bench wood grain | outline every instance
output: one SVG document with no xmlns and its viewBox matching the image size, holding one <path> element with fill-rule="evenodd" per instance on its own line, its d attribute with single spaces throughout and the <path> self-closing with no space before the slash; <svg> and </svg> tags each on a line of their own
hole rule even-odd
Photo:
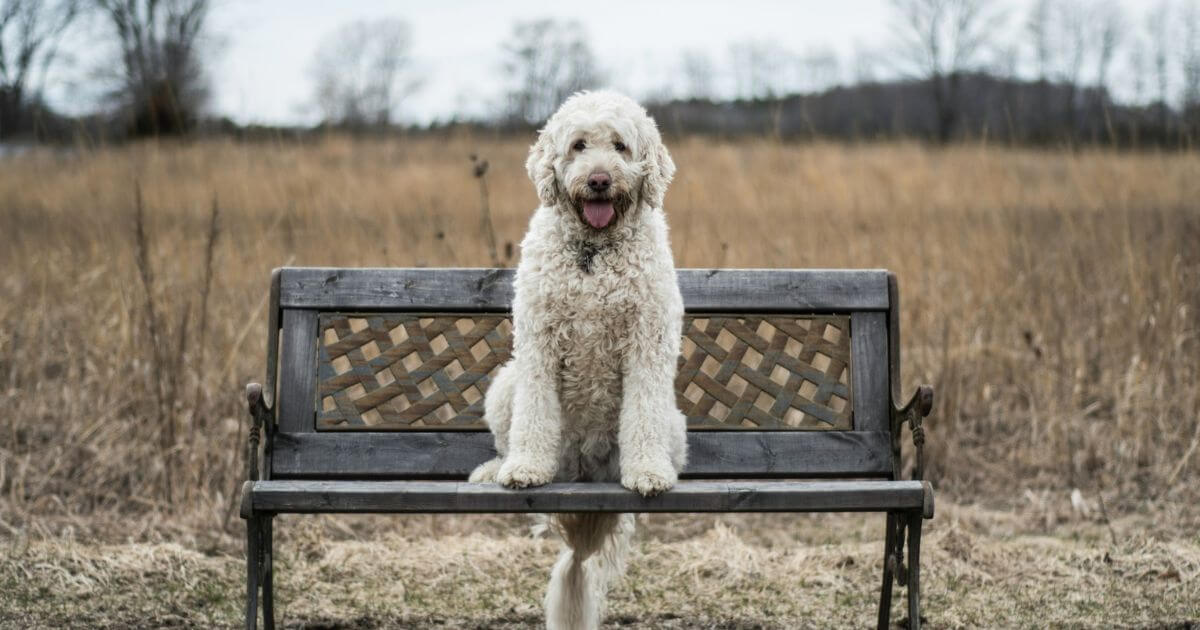
<svg viewBox="0 0 1200 630">
<path fill-rule="evenodd" d="M 474 467 L 495 456 L 492 434 L 485 432 L 443 432 L 367 433 L 279 433 L 274 438 L 273 477 L 283 479 L 440 479 L 464 479 Z M 689 433 L 689 463 L 682 476 L 695 478 L 882 477 L 890 475 L 893 467 L 888 432 L 831 431 L 755 431 L 733 432 L 693 431 Z"/>
<path fill-rule="evenodd" d="M 339 310 L 426 310 L 500 313 L 511 311 L 514 270 L 508 269 L 300 268 L 282 268 L 281 273 L 280 300 L 283 308 Z M 677 277 L 687 310 L 694 312 L 731 313 L 768 313 L 847 312 L 857 310 L 886 310 L 888 306 L 888 275 L 884 270 L 679 269 Z"/>
<path fill-rule="evenodd" d="M 740 482 L 684 481 L 662 495 L 647 499 L 614 483 L 560 483 L 522 490 L 509 490 L 497 485 L 447 481 L 270 481 L 256 481 L 250 494 L 253 511 L 271 513 L 358 512 L 377 513 L 652 512 L 797 512 L 917 510 L 924 506 L 927 487 L 918 481 L 744 481 Z"/>
</svg>

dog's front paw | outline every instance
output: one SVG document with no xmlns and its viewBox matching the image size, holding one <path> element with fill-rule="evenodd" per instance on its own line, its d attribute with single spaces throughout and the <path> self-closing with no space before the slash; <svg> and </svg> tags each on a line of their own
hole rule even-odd
<svg viewBox="0 0 1200 630">
<path fill-rule="evenodd" d="M 670 490 L 675 484 L 678 478 L 677 474 L 673 468 L 669 466 L 662 467 L 631 470 L 622 474 L 621 483 L 625 488 L 636 492 L 645 497 L 651 497 Z"/>
<path fill-rule="evenodd" d="M 496 457 L 480 465 L 473 470 L 468 478 L 468 482 L 473 483 L 491 483 L 496 482 L 499 469 L 502 465 L 504 460 L 500 457 Z"/>
<path fill-rule="evenodd" d="M 517 460 L 510 458 L 500 466 L 495 478 L 497 482 L 506 487 L 516 489 L 544 485 L 551 482 L 556 472 L 553 463 L 549 466 L 542 465 L 526 460 Z"/>
</svg>

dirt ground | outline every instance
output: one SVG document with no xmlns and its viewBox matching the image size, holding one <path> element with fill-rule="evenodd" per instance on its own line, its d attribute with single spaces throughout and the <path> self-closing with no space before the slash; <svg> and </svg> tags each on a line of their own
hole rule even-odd
<svg viewBox="0 0 1200 630">
<path fill-rule="evenodd" d="M 1163 506 L 1113 522 L 1087 514 L 1087 499 L 1082 497 L 1056 515 L 1034 505 L 1014 512 L 947 504 L 927 526 L 923 565 L 924 620 L 932 628 L 1028 627 L 1133 628 L 1193 628 L 1200 624 L 1200 534 L 1178 527 L 1195 520 L 1188 506 Z M 365 518 L 286 516 L 277 519 L 277 617 L 286 628 L 540 628 L 540 599 L 558 546 L 555 539 L 530 535 L 525 517 Z M 677 515 L 643 517 L 629 572 L 611 593 L 605 628 L 668 628 L 781 629 L 873 626 L 879 585 L 883 523 L 880 515 L 827 515 L 806 517 Z M 223 542 L 91 544 L 70 538 L 10 538 L 0 565 L 0 627 L 9 628 L 238 627 L 244 594 L 244 564 L 232 539 Z M 904 621 L 903 590 L 896 591 L 892 620 Z M 1169 511 L 1171 528 L 1155 527 Z"/>
</svg>

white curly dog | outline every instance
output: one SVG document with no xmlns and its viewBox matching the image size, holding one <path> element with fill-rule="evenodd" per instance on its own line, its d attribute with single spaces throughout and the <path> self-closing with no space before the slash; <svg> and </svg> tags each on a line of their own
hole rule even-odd
<svg viewBox="0 0 1200 630">
<path fill-rule="evenodd" d="M 671 489 L 686 461 L 686 419 L 677 407 L 674 390 L 683 314 L 662 202 L 676 168 L 651 117 L 632 99 L 610 91 L 576 93 L 550 118 L 531 149 L 526 166 L 540 201 L 523 242 L 515 280 L 513 357 L 497 374 L 485 398 L 485 419 L 494 436 L 498 457 L 479 466 L 471 475 L 472 482 L 494 481 L 511 488 L 537 486 L 553 481 L 619 481 L 625 487 L 648 497 Z M 582 513 L 558 515 L 553 521 L 567 544 L 552 572 L 545 603 L 548 628 L 577 630 L 599 627 L 609 581 L 623 571 L 624 553 L 633 529 L 633 515 Z"/>
</svg>

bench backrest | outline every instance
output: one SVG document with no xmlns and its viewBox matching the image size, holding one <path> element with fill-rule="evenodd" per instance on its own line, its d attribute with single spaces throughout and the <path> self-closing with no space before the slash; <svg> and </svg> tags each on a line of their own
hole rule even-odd
<svg viewBox="0 0 1200 630">
<path fill-rule="evenodd" d="M 267 389 L 276 393 L 277 426 L 269 446 L 268 469 L 272 478 L 344 479 L 462 478 L 476 465 L 493 456 L 492 439 L 481 421 L 482 401 L 493 373 L 510 355 L 513 270 L 479 269 L 365 269 L 283 268 L 273 275 Z M 893 445 L 889 431 L 890 384 L 896 377 L 895 277 L 879 270 L 684 270 L 677 272 L 687 312 L 676 389 L 677 401 L 689 420 L 690 461 L 684 476 L 716 478 L 765 477 L 893 477 Z"/>
</svg>

